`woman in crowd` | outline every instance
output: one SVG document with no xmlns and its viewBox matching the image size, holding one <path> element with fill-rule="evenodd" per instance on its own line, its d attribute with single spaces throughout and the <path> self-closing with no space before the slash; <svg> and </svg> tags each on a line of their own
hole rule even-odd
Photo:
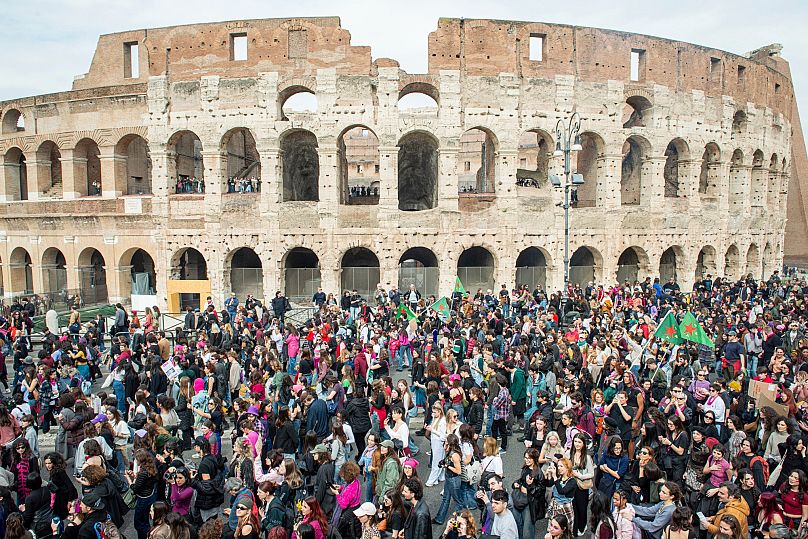
<svg viewBox="0 0 808 539">
<path fill-rule="evenodd" d="M 458 508 L 465 508 L 465 502 L 461 492 L 462 454 L 459 438 L 454 434 L 449 434 L 446 439 L 444 445 L 445 457 L 442 465 L 445 469 L 446 476 L 445 477 L 442 501 L 437 513 L 434 518 L 433 522 L 439 525 L 443 524 L 448 513 L 452 500 L 454 500 Z"/>
<path fill-rule="evenodd" d="M 575 480 L 576 487 L 573 499 L 574 518 L 573 533 L 577 536 L 583 534 L 587 521 L 587 508 L 590 496 L 590 492 L 594 485 L 594 462 L 587 449 L 587 442 L 586 435 L 579 431 L 574 436 L 568 458 L 572 465 L 572 474 Z M 609 500 L 609 494 L 605 498 Z"/>
<path fill-rule="evenodd" d="M 599 466 L 601 473 L 598 485 L 599 490 L 609 496 L 619 488 L 628 469 L 628 458 L 624 453 L 623 440 L 618 436 L 613 436 L 608 439 L 606 450 Z"/>
<path fill-rule="evenodd" d="M 132 488 L 136 497 L 134 517 L 134 526 L 138 535 L 138 539 L 147 539 L 150 527 L 148 523 L 148 517 L 150 509 L 155 500 L 158 479 L 156 462 L 152 454 L 143 448 L 135 452 L 135 459 L 138 470 L 137 474 L 133 471 L 129 471 L 128 475 L 132 480 Z"/>
<path fill-rule="evenodd" d="M 558 514 L 549 519 L 547 531 L 543 539 L 573 539 L 573 536 L 571 528 L 570 519 L 564 514 Z"/>
<path fill-rule="evenodd" d="M 68 515 L 68 503 L 77 499 L 78 493 L 73 483 L 70 479 L 66 471 L 66 464 L 64 458 L 60 453 L 54 452 L 46 454 L 43 461 L 44 466 L 48 473 L 50 485 L 54 495 L 52 506 L 55 515 L 64 521 Z"/>
<path fill-rule="evenodd" d="M 680 487 L 675 482 L 667 482 L 660 490 L 660 502 L 654 505 L 645 506 L 630 504 L 636 516 L 633 521 L 635 526 L 647 532 L 656 539 L 660 539 L 664 529 L 671 521 L 678 502 L 681 500 L 682 495 Z"/>
<path fill-rule="evenodd" d="M 447 424 L 442 405 L 436 401 L 431 408 L 432 412 L 432 422 L 424 428 L 429 437 L 432 455 L 432 464 L 430 474 L 425 484 L 428 488 L 434 486 L 445 479 L 445 468 L 441 466 L 445 455 L 444 451 L 445 441 L 447 434 Z"/>
</svg>

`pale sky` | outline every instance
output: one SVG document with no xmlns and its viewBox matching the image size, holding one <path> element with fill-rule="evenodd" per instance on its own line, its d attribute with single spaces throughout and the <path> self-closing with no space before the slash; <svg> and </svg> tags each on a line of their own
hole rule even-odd
<svg viewBox="0 0 808 539">
<path fill-rule="evenodd" d="M 226 20 L 315 16 L 340 16 L 342 27 L 352 32 L 352 44 L 371 46 L 373 58 L 386 57 L 398 60 L 402 68 L 410 73 L 422 73 L 427 71 L 427 36 L 436 28 L 439 17 L 487 18 L 547 22 L 597 27 L 647 34 L 699 44 L 739 54 L 776 42 L 783 45 L 782 56 L 789 61 L 803 121 L 808 122 L 808 2 L 795 0 L 733 1 L 678 0 L 673 2 L 627 0 L 546 2 L 514 0 L 449 2 L 440 0 L 372 1 L 350 1 L 298 0 L 294 1 L 260 0 L 30 0 L 5 2 L 3 6 L 3 30 L 0 34 L 0 100 L 67 90 L 71 88 L 73 77 L 88 71 L 98 35 L 134 29 Z"/>
</svg>

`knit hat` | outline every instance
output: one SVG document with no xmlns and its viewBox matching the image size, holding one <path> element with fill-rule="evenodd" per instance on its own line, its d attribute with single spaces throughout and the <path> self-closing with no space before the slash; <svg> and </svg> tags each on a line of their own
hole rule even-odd
<svg viewBox="0 0 808 539">
<path fill-rule="evenodd" d="M 403 465 L 406 466 L 410 467 L 416 470 L 419 464 L 418 461 L 412 458 L 408 458 L 404 460 Z"/>
<path fill-rule="evenodd" d="M 239 498 L 237 502 L 237 508 L 238 506 L 242 506 L 244 507 L 248 510 L 252 510 L 254 504 L 253 503 L 252 499 L 248 496 L 244 496 L 240 498 Z"/>
<path fill-rule="evenodd" d="M 194 380 L 194 385 L 193 385 L 195 393 L 197 393 L 203 390 L 204 388 L 204 381 L 202 378 L 198 378 Z"/>
</svg>

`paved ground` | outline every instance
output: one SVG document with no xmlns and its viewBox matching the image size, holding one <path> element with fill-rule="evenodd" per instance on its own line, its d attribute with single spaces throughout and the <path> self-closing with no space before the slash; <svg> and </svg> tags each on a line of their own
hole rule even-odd
<svg viewBox="0 0 808 539">
<path fill-rule="evenodd" d="M 509 440 L 509 450 L 503 457 L 506 480 L 505 484 L 510 485 L 520 472 L 523 460 L 524 445 L 517 441 L 520 434 L 514 433 Z M 430 451 L 430 441 L 423 437 L 415 436 L 415 440 L 421 450 L 416 458 L 419 462 L 418 473 L 424 482 L 429 475 L 429 457 L 426 452 Z M 442 488 L 440 484 L 434 487 L 425 487 L 425 496 L 433 518 L 437 514 L 442 499 L 441 492 Z M 52 429 L 50 433 L 40 435 L 40 451 L 42 455 L 54 449 L 55 433 L 56 429 Z M 120 532 L 125 535 L 127 539 L 133 539 L 137 537 L 133 524 L 133 510 L 125 517 L 126 521 Z M 231 458 L 232 452 L 229 434 L 226 432 L 222 439 L 224 454 Z M 411 419 L 410 428 L 413 433 L 423 425 L 423 415 Z M 546 528 L 546 519 L 537 524 L 537 535 L 542 538 Z M 433 526 L 433 537 L 439 537 L 445 530 L 445 526 Z M 191 458 L 193 451 L 189 451 L 184 454 L 186 462 L 199 462 Z M 101 379 L 93 387 L 93 392 L 101 391 Z M 455 509 L 453 501 L 449 510 L 449 517 Z M 475 510 L 473 514 L 478 518 L 479 512 Z M 103 366 L 102 370 L 106 376 L 107 371 Z"/>
</svg>

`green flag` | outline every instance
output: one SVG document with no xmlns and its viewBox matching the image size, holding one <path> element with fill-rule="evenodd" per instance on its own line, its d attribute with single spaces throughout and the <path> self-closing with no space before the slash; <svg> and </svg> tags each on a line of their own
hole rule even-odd
<svg viewBox="0 0 808 539">
<path fill-rule="evenodd" d="M 435 311 L 440 319 L 445 322 L 449 318 L 450 308 L 447 298 L 442 297 L 429 307 L 431 309 Z"/>
<path fill-rule="evenodd" d="M 454 292 L 456 293 L 458 292 L 462 294 L 465 294 L 466 292 L 459 277 L 456 277 L 455 285 L 454 288 Z"/>
<path fill-rule="evenodd" d="M 659 324 L 654 334 L 654 336 L 660 339 L 665 340 L 673 344 L 681 344 L 683 341 L 679 331 L 679 326 L 672 311 L 669 310 L 667 314 Z"/>
<path fill-rule="evenodd" d="M 680 325 L 679 326 L 679 332 L 682 338 L 689 341 L 711 347 L 714 347 L 714 344 L 692 313 L 688 311 L 684 316 Z"/>
<path fill-rule="evenodd" d="M 408 320 L 412 320 L 418 318 L 407 305 L 403 301 L 399 306 L 397 310 L 397 318 L 405 318 Z"/>
</svg>

